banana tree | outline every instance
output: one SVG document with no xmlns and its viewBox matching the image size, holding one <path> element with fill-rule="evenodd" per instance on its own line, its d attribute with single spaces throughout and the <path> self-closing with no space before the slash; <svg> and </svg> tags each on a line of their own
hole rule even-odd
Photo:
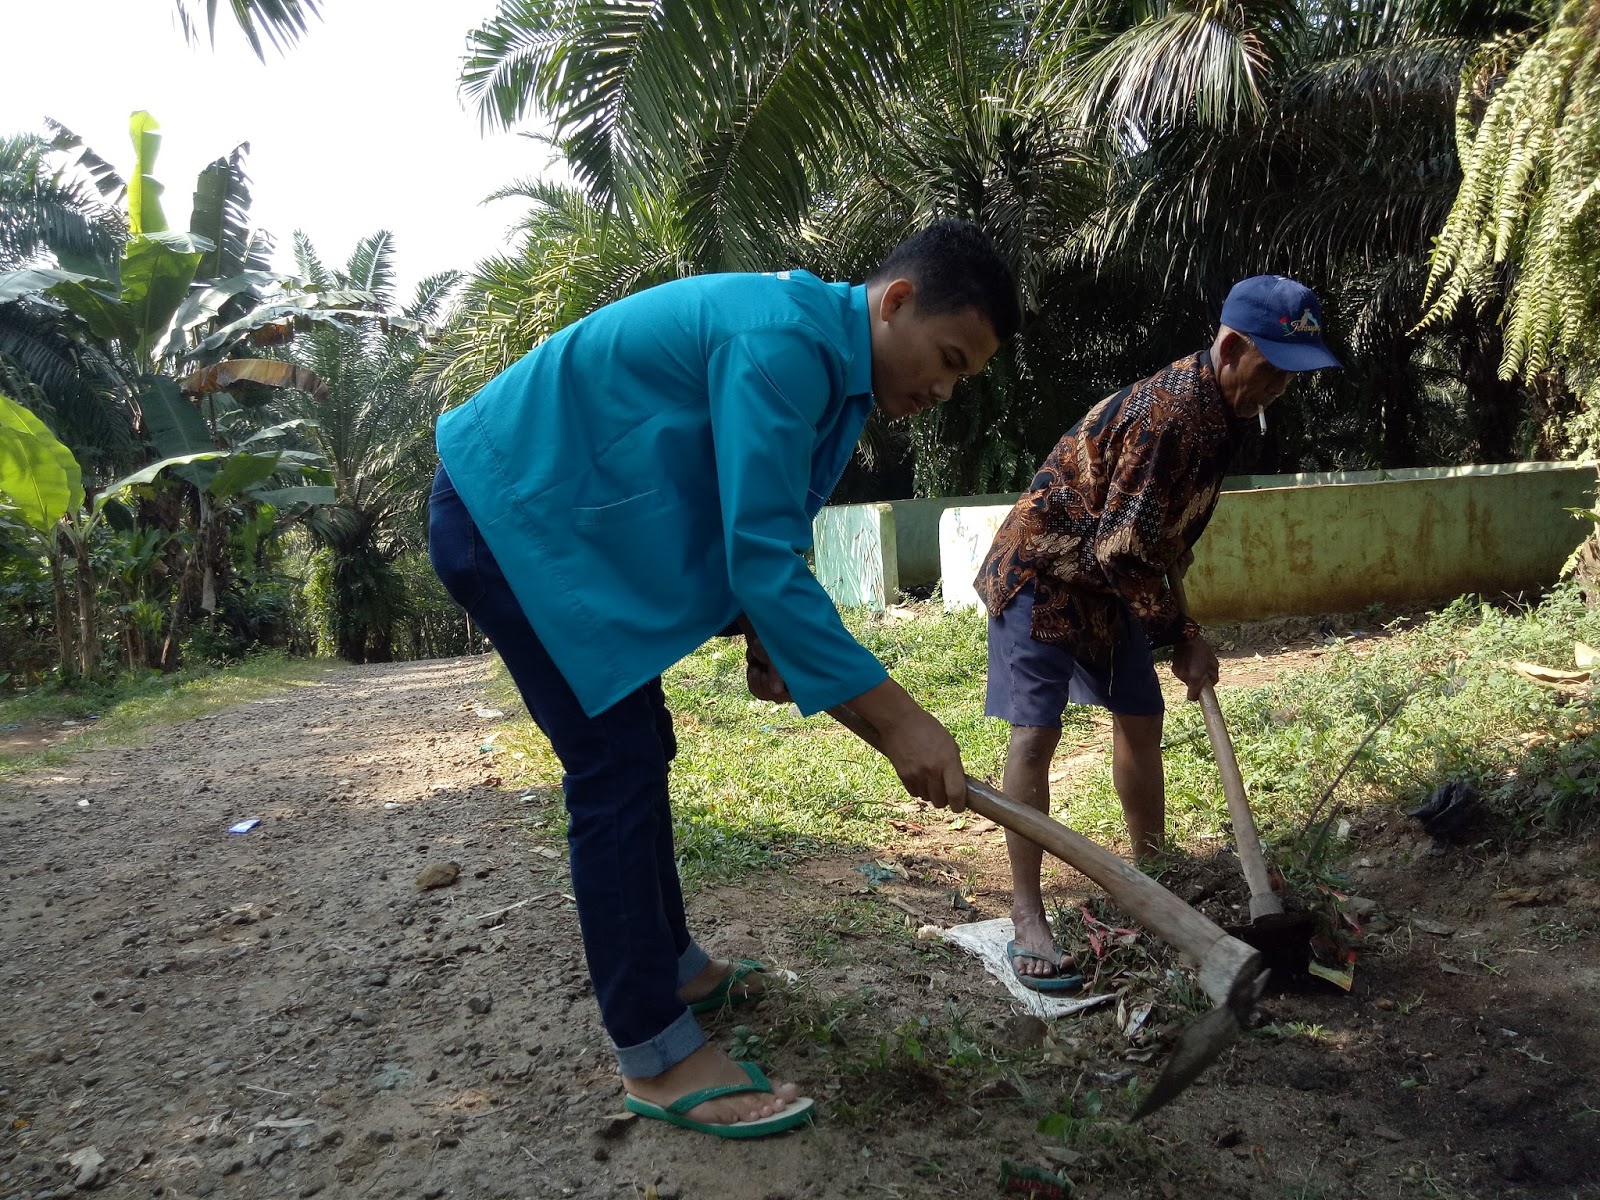
<svg viewBox="0 0 1600 1200">
<path fill-rule="evenodd" d="M 88 550 L 101 522 L 129 519 L 120 502 L 131 490 L 155 483 L 170 473 L 194 480 L 197 471 L 210 471 L 199 493 L 208 509 L 245 495 L 263 504 L 332 504 L 335 490 L 329 485 L 270 486 L 286 472 L 322 473 L 307 452 L 273 448 L 272 443 L 306 423 L 289 422 L 253 434 L 247 449 L 230 453 L 210 447 L 167 457 L 97 488 L 85 489 L 81 467 L 66 446 L 27 408 L 0 394 L 0 517 L 23 529 L 50 563 L 62 671 L 93 675 L 98 665 L 99 644 L 95 601 L 97 585 Z M 164 662 L 181 628 L 181 586 L 168 619 Z M 69 556 L 75 569 L 76 627 L 67 592 L 64 563 Z"/>
<path fill-rule="evenodd" d="M 38 268 L 0 273 L 0 305 L 30 299 L 52 306 L 64 326 L 81 341 L 103 349 L 119 374 L 136 436 L 154 442 L 158 453 L 168 449 L 147 423 L 145 410 L 167 379 L 251 353 L 256 339 L 273 340 L 315 321 L 344 324 L 370 315 L 371 297 L 362 291 L 307 288 L 294 279 L 265 270 L 270 243 L 247 228 L 248 193 L 242 166 L 243 147 L 209 165 L 198 178 L 188 232 L 170 230 L 161 203 L 162 187 L 151 173 L 161 140 L 151 115 L 139 111 L 129 123 L 135 151 L 135 170 L 125 182 L 101 169 L 99 186 L 125 200 L 128 236 L 116 261 L 103 264 L 102 274 L 59 268 Z M 57 144 L 76 144 L 68 133 Z"/>
<path fill-rule="evenodd" d="M 108 505 L 132 488 L 151 482 L 170 469 L 224 456 L 220 451 L 210 450 L 164 459 L 114 481 L 90 495 L 85 492 L 81 468 L 71 452 L 33 413 L 8 397 L 0 394 L 0 515 L 32 535 L 50 564 L 60 660 L 63 674 L 75 669 L 86 678 L 98 671 L 99 649 L 95 604 L 96 587 L 88 556 L 91 537 L 109 512 Z M 63 554 L 70 554 L 76 567 L 76 627 L 66 590 Z"/>
<path fill-rule="evenodd" d="M 174 473 L 190 485 L 196 534 L 182 572 L 175 619 L 170 622 L 162 662 L 170 664 L 183 616 L 191 605 L 208 614 L 217 610 L 219 554 L 226 540 L 218 518 L 232 500 L 265 493 L 279 508 L 332 503 L 332 491 L 318 455 L 275 444 L 289 430 L 259 431 L 247 421 L 226 422 L 272 388 L 319 389 L 316 376 L 292 364 L 253 357 L 259 344 L 275 344 L 318 322 L 349 330 L 357 319 L 372 318 L 370 294 L 310 284 L 266 270 L 268 243 L 248 227 L 249 196 L 243 169 L 243 146 L 201 171 L 187 233 L 169 230 L 153 168 L 160 140 L 154 119 L 142 112 L 132 115 L 135 167 L 126 182 L 89 150 L 78 157 L 104 195 L 126 205 L 127 238 L 117 258 L 96 270 L 37 268 L 0 274 L 0 310 L 9 304 L 43 306 L 55 314 L 58 330 L 109 364 L 135 441 L 163 465 L 184 459 Z M 70 131 L 61 130 L 56 145 L 71 150 L 80 145 Z"/>
</svg>

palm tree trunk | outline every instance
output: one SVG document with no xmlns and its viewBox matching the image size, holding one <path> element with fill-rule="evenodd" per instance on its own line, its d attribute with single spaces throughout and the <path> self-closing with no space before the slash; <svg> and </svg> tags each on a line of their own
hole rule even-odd
<svg viewBox="0 0 1600 1200">
<path fill-rule="evenodd" d="M 199 492 L 199 509 L 198 536 L 196 550 L 202 564 L 202 582 L 200 604 L 201 610 L 207 614 L 214 613 L 217 607 L 217 594 L 212 545 L 215 527 L 215 517 L 206 492 L 202 488 Z"/>
<path fill-rule="evenodd" d="M 88 536 L 86 532 L 81 536 L 73 538 L 76 566 L 76 588 L 78 604 L 78 657 L 80 673 L 86 678 L 93 678 L 98 672 L 100 660 L 95 608 L 95 586 L 88 551 Z"/>
<path fill-rule="evenodd" d="M 59 526 L 54 532 L 48 548 L 48 559 L 51 571 L 58 668 L 61 675 L 65 677 L 71 675 L 76 654 L 74 631 L 63 570 L 60 543 L 61 532 Z"/>
</svg>

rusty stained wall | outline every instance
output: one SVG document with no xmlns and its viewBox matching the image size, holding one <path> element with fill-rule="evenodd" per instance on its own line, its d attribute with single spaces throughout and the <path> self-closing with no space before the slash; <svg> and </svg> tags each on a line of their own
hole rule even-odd
<svg viewBox="0 0 1600 1200">
<path fill-rule="evenodd" d="M 1199 546 L 1186 587 L 1197 619 L 1203 622 L 1357 610 L 1377 602 L 1405 604 L 1446 600 L 1470 592 L 1495 595 L 1543 589 L 1555 581 L 1563 562 L 1592 526 L 1574 520 L 1565 508 L 1594 508 L 1595 468 L 1568 464 L 1519 464 L 1428 472 L 1429 477 L 1294 487 L 1269 487 L 1225 492 Z"/>
</svg>

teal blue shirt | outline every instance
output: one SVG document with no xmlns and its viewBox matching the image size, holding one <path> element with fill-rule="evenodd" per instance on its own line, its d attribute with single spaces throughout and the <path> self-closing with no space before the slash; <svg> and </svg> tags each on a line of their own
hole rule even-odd
<svg viewBox="0 0 1600 1200">
<path fill-rule="evenodd" d="M 804 713 L 810 714 L 860 694 L 887 678 L 882 665 L 852 638 L 801 555 L 812 543 L 812 520 L 841 475 L 872 406 L 870 326 L 865 287 L 824 283 L 804 271 L 764 275 L 710 275 L 667 283 L 606 306 L 547 340 L 438 422 L 437 442 L 442 461 L 547 651 L 591 716 L 607 709 L 745 613 Z"/>
</svg>

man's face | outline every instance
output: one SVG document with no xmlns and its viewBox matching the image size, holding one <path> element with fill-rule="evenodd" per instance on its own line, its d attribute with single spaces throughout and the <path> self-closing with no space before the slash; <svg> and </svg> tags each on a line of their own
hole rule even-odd
<svg viewBox="0 0 1600 1200">
<path fill-rule="evenodd" d="M 1281 396 L 1293 377 L 1292 373 L 1273 366 L 1247 337 L 1237 334 L 1238 342 L 1230 361 L 1225 360 L 1218 374 L 1218 383 L 1235 416 L 1242 418 L 1253 417 L 1267 408 Z"/>
<path fill-rule="evenodd" d="M 979 372 L 998 349 L 999 341 L 989 321 L 973 307 L 924 317 L 917 312 L 912 284 L 897 279 L 882 293 L 872 317 L 872 384 L 877 405 L 888 418 L 903 418 L 948 400 L 959 378 Z"/>
</svg>

